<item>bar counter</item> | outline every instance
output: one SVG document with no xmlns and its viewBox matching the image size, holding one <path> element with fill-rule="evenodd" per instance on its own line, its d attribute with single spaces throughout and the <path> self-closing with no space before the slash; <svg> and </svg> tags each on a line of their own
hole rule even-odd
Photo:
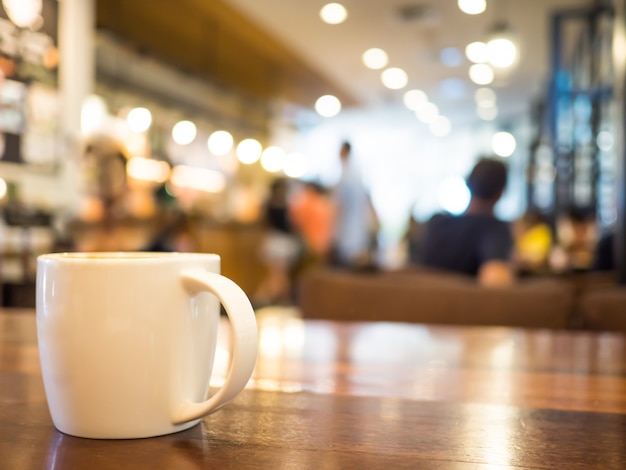
<svg viewBox="0 0 626 470">
<path fill-rule="evenodd" d="M 457 327 L 394 323 L 346 323 L 301 319 L 293 309 L 270 308 L 258 312 L 260 347 L 257 368 L 245 391 L 232 402 L 188 431 L 162 437 L 136 440 L 91 440 L 67 436 L 54 429 L 47 406 L 39 367 L 34 310 L 0 310 L 0 469 L 244 469 L 377 469 L 490 469 L 494 468 L 571 469 L 626 469 L 626 338 L 622 334 L 490 327 Z M 219 386 L 228 368 L 229 329 L 224 319 L 220 332 L 213 386 Z"/>
</svg>

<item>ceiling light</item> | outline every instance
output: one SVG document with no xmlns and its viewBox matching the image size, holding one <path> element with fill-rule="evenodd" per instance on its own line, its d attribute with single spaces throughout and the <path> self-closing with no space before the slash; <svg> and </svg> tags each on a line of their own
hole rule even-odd
<svg viewBox="0 0 626 470">
<path fill-rule="evenodd" d="M 450 120 L 443 116 L 439 116 L 429 125 L 429 129 L 432 134 L 439 137 L 443 137 L 448 135 L 451 130 L 451 125 Z"/>
<path fill-rule="evenodd" d="M 488 108 L 496 106 L 496 93 L 492 89 L 483 87 L 476 90 L 474 95 L 476 103 L 478 107 Z"/>
<path fill-rule="evenodd" d="M 127 116 L 127 123 L 130 130 L 134 132 L 139 133 L 146 131 L 150 126 L 152 122 L 152 117 L 150 112 L 148 109 L 141 107 L 132 109 Z"/>
<path fill-rule="evenodd" d="M 417 89 L 413 89 L 406 92 L 403 96 L 403 101 L 406 107 L 411 110 L 415 111 L 423 104 L 428 102 L 428 98 L 426 94 L 422 91 Z"/>
<path fill-rule="evenodd" d="M 483 42 L 478 41 L 470 43 L 466 46 L 465 51 L 466 56 L 471 62 L 476 63 L 483 63 L 487 62 L 489 57 L 488 52 L 487 45 Z"/>
<path fill-rule="evenodd" d="M 227 131 L 223 130 L 219 130 L 212 133 L 209 138 L 207 144 L 209 149 L 213 154 L 217 156 L 224 155 L 232 149 L 233 145 L 233 138 L 231 134 Z"/>
<path fill-rule="evenodd" d="M 402 89 L 407 85 L 408 81 L 408 77 L 406 73 L 402 68 L 392 67 L 387 69 L 382 72 L 381 77 L 383 85 L 390 89 Z"/>
<path fill-rule="evenodd" d="M 292 178 L 299 178 L 303 176 L 306 172 L 307 168 L 307 161 L 305 156 L 301 154 L 297 153 L 292 153 L 287 156 L 285 161 L 284 168 L 284 173 L 288 176 Z"/>
<path fill-rule="evenodd" d="M 244 164 L 250 164 L 254 163 L 259 160 L 262 150 L 262 145 L 255 139 L 250 138 L 242 140 L 237 146 L 236 151 L 237 158 L 240 162 Z"/>
<path fill-rule="evenodd" d="M 486 9 L 486 0 L 458 0 L 458 6 L 460 10 L 467 14 L 471 15 L 475 15 L 483 13 Z"/>
<path fill-rule="evenodd" d="M 176 123 L 172 129 L 172 137 L 175 142 L 180 145 L 186 145 L 190 143 L 195 139 L 197 131 L 194 123 L 190 121 L 184 120 Z"/>
<path fill-rule="evenodd" d="M 494 79 L 494 73 L 492 68 L 486 64 L 475 64 L 470 67 L 469 72 L 470 79 L 475 83 L 479 85 L 487 85 L 491 83 Z"/>
<path fill-rule="evenodd" d="M 478 116 L 481 120 L 488 121 L 492 121 L 496 118 L 498 114 L 498 110 L 496 106 L 490 107 L 481 107 L 479 106 L 476 111 Z"/>
<path fill-rule="evenodd" d="M 516 146 L 516 140 L 514 136 L 508 132 L 497 132 L 492 138 L 492 148 L 495 154 L 502 157 L 508 157 L 514 153 Z"/>
<path fill-rule="evenodd" d="M 371 48 L 364 52 L 362 56 L 362 60 L 365 66 L 369 68 L 374 70 L 378 70 L 383 68 L 387 66 L 388 62 L 388 57 L 387 53 L 383 50 L 378 48 Z"/>
<path fill-rule="evenodd" d="M 284 166 L 286 157 L 284 150 L 279 147 L 275 146 L 270 146 L 264 150 L 261 156 L 261 164 L 263 168 L 267 171 L 271 173 L 275 173 L 281 171 Z"/>
<path fill-rule="evenodd" d="M 330 95 L 325 95 L 317 99 L 315 104 L 315 108 L 318 113 L 319 114 L 324 117 L 332 117 L 338 114 L 341 110 L 341 103 L 339 99 L 334 96 Z"/>
<path fill-rule="evenodd" d="M 320 11 L 320 16 L 323 21 L 329 24 L 339 24 L 345 21 L 347 17 L 347 12 L 346 8 L 342 5 L 338 3 L 329 3 L 324 6 Z"/>
<path fill-rule="evenodd" d="M 490 40 L 487 44 L 488 60 L 494 67 L 503 68 L 510 67 L 517 60 L 517 49 L 514 43 L 509 39 L 500 37 Z"/>
<path fill-rule="evenodd" d="M 422 104 L 416 112 L 417 118 L 422 122 L 428 124 L 433 123 L 437 119 L 439 115 L 439 111 L 437 106 L 433 103 L 428 103 Z"/>
</svg>

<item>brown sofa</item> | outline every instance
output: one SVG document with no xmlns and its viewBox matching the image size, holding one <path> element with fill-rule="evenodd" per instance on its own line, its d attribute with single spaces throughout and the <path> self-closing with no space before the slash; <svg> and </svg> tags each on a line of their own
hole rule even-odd
<svg viewBox="0 0 626 470">
<path fill-rule="evenodd" d="M 435 272 L 412 270 L 397 272 L 357 273 L 328 269 L 320 269 L 304 274 L 300 279 L 298 287 L 298 304 L 304 317 L 309 318 L 354 321 L 383 321 L 470 325 L 492 325 L 546 328 L 568 328 L 572 312 L 574 299 L 571 284 L 560 280 L 548 279 L 522 281 L 512 286 L 504 288 L 488 288 L 480 286 L 471 278 Z"/>
<path fill-rule="evenodd" d="M 583 293 L 580 302 L 580 310 L 583 322 L 583 327 L 587 329 L 610 331 L 619 331 L 626 332 L 626 287 L 615 287 L 596 289 Z"/>
</svg>

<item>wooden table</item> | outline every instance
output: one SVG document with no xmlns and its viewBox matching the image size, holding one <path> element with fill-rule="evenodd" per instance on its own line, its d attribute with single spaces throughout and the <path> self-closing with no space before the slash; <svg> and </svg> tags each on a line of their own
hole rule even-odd
<svg viewBox="0 0 626 470">
<path fill-rule="evenodd" d="M 381 323 L 345 324 L 321 321 L 303 321 L 289 311 L 265 311 L 258 314 L 260 329 L 260 360 L 248 388 L 229 405 L 186 432 L 158 438 L 121 441 L 88 440 L 63 435 L 52 427 L 40 375 L 33 311 L 0 311 L 0 470 L 43 469 L 353 469 L 445 468 L 462 469 L 522 468 L 561 469 L 626 469 L 626 338 L 615 334 L 477 327 L 445 327 Z M 228 333 L 224 327 L 217 355 L 216 386 L 226 370 Z"/>
</svg>

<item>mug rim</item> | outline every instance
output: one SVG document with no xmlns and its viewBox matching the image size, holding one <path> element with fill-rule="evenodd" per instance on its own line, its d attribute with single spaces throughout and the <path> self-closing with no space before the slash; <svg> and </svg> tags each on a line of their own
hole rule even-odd
<svg viewBox="0 0 626 470">
<path fill-rule="evenodd" d="M 174 260 L 197 259 L 220 261 L 220 255 L 213 253 L 183 252 L 161 252 L 139 251 L 112 251 L 94 252 L 90 251 L 88 252 L 63 252 L 42 254 L 37 257 L 37 261 L 55 262 L 90 263 L 96 262 L 101 263 L 138 262 L 148 262 L 153 263 L 166 262 Z"/>
</svg>

